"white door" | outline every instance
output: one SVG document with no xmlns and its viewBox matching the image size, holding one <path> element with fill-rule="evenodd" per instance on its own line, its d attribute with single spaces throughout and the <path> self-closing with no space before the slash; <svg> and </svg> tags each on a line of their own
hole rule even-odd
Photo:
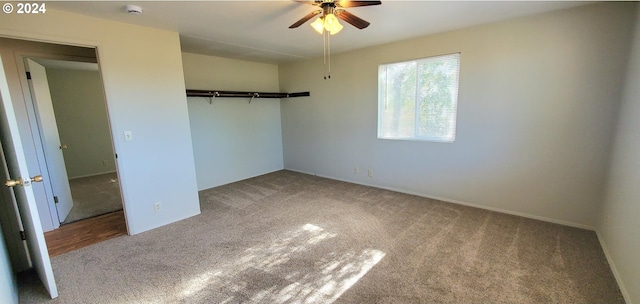
<svg viewBox="0 0 640 304">
<path fill-rule="evenodd" d="M 2 232 L 2 229 L 0 229 L 0 303 L 13 304 L 18 304 L 18 288 L 15 276 L 12 270 L 7 248 L 6 248 Z"/>
<path fill-rule="evenodd" d="M 9 172 L 13 180 L 23 180 L 22 185 L 13 186 L 16 201 L 17 201 L 21 219 L 23 223 L 30 255 L 33 266 L 40 279 L 52 298 L 58 297 L 58 293 L 40 219 L 31 185 L 31 178 L 27 169 L 27 165 L 18 128 L 18 124 L 16 118 L 3 65 L 0 59 L 0 102 L 2 103 L 0 107 L 0 138 L 4 148 L 4 154 Z"/>
<path fill-rule="evenodd" d="M 22 239 L 21 232 L 25 231 L 21 220 L 17 202 L 15 198 L 15 194 L 12 187 L 5 187 L 1 185 L 5 181 L 11 179 L 7 165 L 2 145 L 0 142 L 0 180 L 2 183 L 0 183 L 0 224 L 4 232 L 4 236 L 13 271 L 17 273 L 28 269 L 32 266 L 29 259 L 26 242 Z"/>
<path fill-rule="evenodd" d="M 30 59 L 26 59 L 31 78 L 29 82 L 32 97 L 36 110 L 39 129 L 44 151 L 46 164 L 54 197 L 56 197 L 56 206 L 60 223 L 64 222 L 70 211 L 73 206 L 73 202 L 63 155 L 63 149 L 65 146 L 61 144 L 56 121 L 45 68 L 41 65 Z"/>
</svg>

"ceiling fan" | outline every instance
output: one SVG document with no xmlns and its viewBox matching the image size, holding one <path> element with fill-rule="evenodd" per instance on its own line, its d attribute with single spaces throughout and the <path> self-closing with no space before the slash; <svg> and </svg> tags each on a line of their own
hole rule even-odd
<svg viewBox="0 0 640 304">
<path fill-rule="evenodd" d="M 369 26 L 369 22 L 358 17 L 346 11 L 345 8 L 358 7 L 365 6 L 380 5 L 382 1 L 369 1 L 325 0 L 315 0 L 311 1 L 295 0 L 297 2 L 309 4 L 320 8 L 308 14 L 290 26 L 291 29 L 296 28 L 305 23 L 314 17 L 320 15 L 311 25 L 317 32 L 323 36 L 323 47 L 324 55 L 323 55 L 326 71 L 324 79 L 331 79 L 331 65 L 330 36 L 336 34 L 342 30 L 343 26 L 339 23 L 338 18 L 354 26 L 359 29 L 363 29 Z"/>
<path fill-rule="evenodd" d="M 340 25 L 336 17 L 350 24 L 359 29 L 363 29 L 369 26 L 369 22 L 354 15 L 345 10 L 345 8 L 358 7 L 365 6 L 380 5 L 382 1 L 349 1 L 327 0 L 316 0 L 312 1 L 295 1 L 320 7 L 321 8 L 308 14 L 290 26 L 289 28 L 297 28 L 317 15 L 321 16 L 310 25 L 320 33 L 323 33 L 325 30 L 334 35 L 342 29 L 342 25 Z"/>
</svg>

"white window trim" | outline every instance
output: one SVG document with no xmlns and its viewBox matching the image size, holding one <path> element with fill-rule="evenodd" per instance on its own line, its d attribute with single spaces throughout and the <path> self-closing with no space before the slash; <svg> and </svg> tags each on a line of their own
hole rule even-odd
<svg viewBox="0 0 640 304">
<path fill-rule="evenodd" d="M 457 52 L 453 53 L 450 53 L 408 60 L 393 62 L 383 63 L 378 66 L 378 74 L 381 67 L 396 64 L 415 62 L 419 62 L 426 59 L 435 59 L 441 57 L 448 57 L 456 54 L 458 59 L 457 76 L 458 87 L 455 93 L 455 107 L 453 115 L 454 122 L 453 123 L 453 134 L 452 139 L 441 137 L 420 136 L 404 137 L 397 137 L 383 136 L 381 131 L 382 120 L 383 116 L 380 114 L 383 110 L 383 103 L 380 96 L 386 95 L 386 86 L 380 86 L 380 81 L 378 78 L 378 101 L 377 126 L 377 138 L 383 140 L 412 141 L 443 143 L 455 143 L 457 136 L 457 124 L 458 112 L 459 92 L 461 52 Z M 384 103 L 387 103 L 386 98 Z"/>
</svg>

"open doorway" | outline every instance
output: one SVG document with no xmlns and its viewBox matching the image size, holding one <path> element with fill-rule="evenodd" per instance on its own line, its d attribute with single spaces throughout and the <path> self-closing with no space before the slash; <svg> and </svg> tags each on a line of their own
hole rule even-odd
<svg viewBox="0 0 640 304">
<path fill-rule="evenodd" d="M 0 57 L 12 67 L 7 72 L 10 90 L 21 110 L 16 113 L 20 134 L 29 148 L 25 154 L 29 171 L 43 176 L 41 183 L 32 183 L 39 217 L 49 246 L 51 242 L 48 234 L 56 232 L 56 238 L 62 242 L 78 242 L 78 236 L 82 237 L 82 244 L 69 247 L 75 249 L 103 240 L 78 229 L 58 229 L 62 226 L 70 228 L 84 219 L 106 216 L 116 219 L 109 227 L 101 226 L 102 231 L 110 229 L 119 232 L 107 234 L 113 237 L 127 234 L 120 183 L 117 173 L 117 166 L 102 79 L 95 48 L 63 45 L 0 37 Z"/>
<path fill-rule="evenodd" d="M 52 181 L 65 181 L 69 185 L 69 177 L 52 179 L 49 175 L 49 165 L 44 157 L 44 147 L 31 93 L 33 85 L 27 76 L 28 68 L 25 64 L 25 60 L 35 58 L 98 63 L 96 48 L 30 41 L 19 39 L 0 37 L 0 105 L 0 125 L 2 143 L 6 149 L 2 156 L 8 155 L 9 172 L 5 172 L 5 179 L 13 184 L 1 188 L 7 192 L 0 195 L 0 223 L 4 234 L 12 270 L 18 272 L 33 268 L 52 298 L 57 297 L 57 291 L 48 253 L 50 242 L 46 234 L 64 230 L 68 233 L 75 233 L 76 237 L 87 238 L 87 232 L 104 234 L 104 229 L 123 230 L 122 236 L 128 234 L 123 210 L 105 215 L 119 215 L 119 221 L 100 231 L 91 225 L 89 231 L 71 231 L 64 229 L 89 220 L 83 220 L 60 227 L 60 223 L 66 220 L 66 216 L 60 219 L 54 200 L 55 196 L 51 186 Z M 88 236 L 94 240 L 80 244 L 74 239 L 76 249 L 99 241 L 97 237 Z M 4 195 L 12 191 L 15 195 L 15 203 L 8 204 L 13 195 Z M 100 80 L 100 92 L 103 93 L 103 84 Z M 116 180 L 118 192 L 121 184 Z M 115 156 L 115 152 L 112 147 L 110 153 Z M 111 135 L 110 125 L 106 131 Z M 68 241 L 75 235 L 68 235 Z M 117 237 L 115 233 L 108 237 Z M 58 129 L 57 122 L 55 128 L 46 129 Z M 124 203 L 120 196 L 120 204 Z M 49 106 L 53 108 L 52 101 Z"/>
<path fill-rule="evenodd" d="M 57 214 L 61 224 L 66 224 L 116 211 L 123 209 L 109 124 L 98 63 L 31 57 L 24 61 L 31 74 L 31 93 L 39 127 L 57 129 L 57 136 L 55 130 L 41 130 L 40 134 L 43 142 L 45 159 L 51 177 L 64 178 L 64 172 L 50 172 L 54 170 L 65 171 L 70 191 L 71 204 L 63 205 L 62 198 L 54 195 Z M 51 168 L 54 161 L 61 161 L 65 168 Z M 48 93 L 34 87 L 39 86 L 48 86 L 49 96 L 42 96 Z M 33 69 L 45 69 L 39 76 Z M 56 160 L 56 155 L 48 154 L 62 154 L 63 159 Z M 58 193 L 66 190 L 60 189 Z"/>
</svg>

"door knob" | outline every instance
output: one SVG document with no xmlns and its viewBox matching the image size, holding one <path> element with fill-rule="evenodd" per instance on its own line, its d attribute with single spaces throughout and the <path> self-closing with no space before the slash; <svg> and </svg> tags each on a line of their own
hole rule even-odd
<svg viewBox="0 0 640 304">
<path fill-rule="evenodd" d="M 60 149 L 67 149 L 68 148 L 66 144 L 59 146 Z"/>
<path fill-rule="evenodd" d="M 25 181 L 21 178 L 20 178 L 13 180 L 7 180 L 5 183 L 6 186 L 10 187 L 26 185 L 29 185 L 29 182 L 41 182 L 44 180 L 43 179 L 42 175 L 38 175 L 31 177 L 29 180 Z"/>
<path fill-rule="evenodd" d="M 17 178 L 19 179 L 11 180 L 7 180 L 5 183 L 6 186 L 11 187 L 17 186 L 19 185 L 23 185 L 23 181 L 22 178 Z"/>
</svg>

